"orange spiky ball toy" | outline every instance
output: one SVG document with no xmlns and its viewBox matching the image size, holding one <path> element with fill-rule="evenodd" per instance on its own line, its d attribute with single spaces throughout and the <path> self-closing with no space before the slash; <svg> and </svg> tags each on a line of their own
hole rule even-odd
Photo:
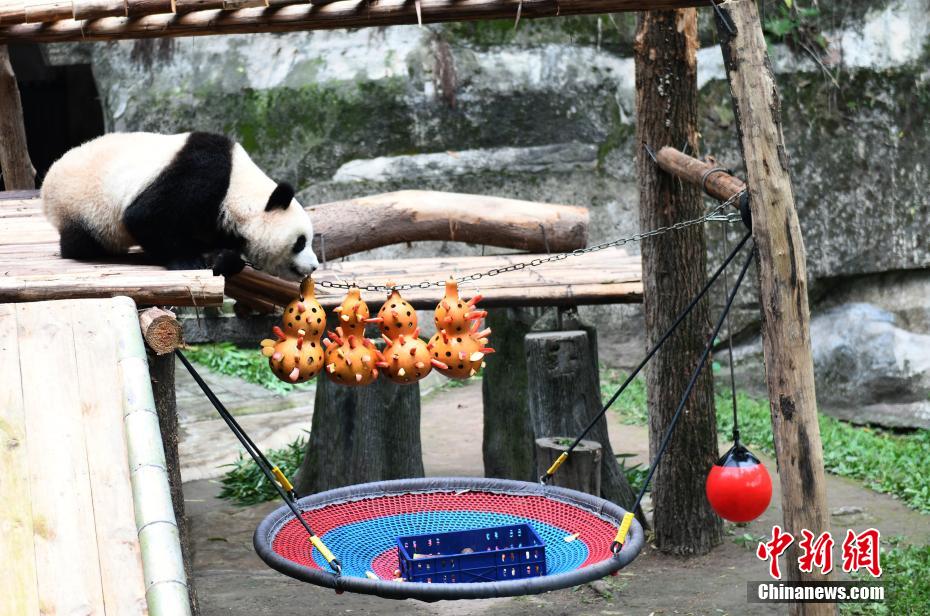
<svg viewBox="0 0 930 616">
<path fill-rule="evenodd" d="M 364 329 L 370 313 L 367 305 L 361 298 L 359 289 L 352 286 L 341 306 L 333 310 L 338 314 L 341 325 L 333 331 L 328 332 L 328 338 L 322 342 L 326 346 L 325 357 L 325 369 L 327 377 L 331 380 L 342 385 L 355 386 L 367 385 L 375 380 L 379 374 L 376 365 L 384 359 L 372 341 L 364 337 Z"/>
<path fill-rule="evenodd" d="M 376 316 L 368 321 L 378 323 L 386 346 L 382 352 L 383 360 L 378 365 L 389 379 L 400 384 L 414 383 L 426 377 L 430 372 L 434 363 L 444 367 L 445 365 L 431 358 L 426 342 L 419 338 L 419 331 L 417 316 L 413 306 L 401 297 L 399 292 L 394 288 Z"/>
<path fill-rule="evenodd" d="M 275 326 L 274 330 L 277 340 L 265 339 L 261 341 L 261 353 L 268 358 L 272 371 L 280 380 L 291 383 L 305 382 L 318 374 L 323 364 L 323 350 L 320 340 L 325 325 L 324 310 L 315 298 L 314 282 L 308 277 L 301 282 L 299 296 L 287 305 L 282 316 L 282 327 Z"/>
<path fill-rule="evenodd" d="M 437 332 L 430 341 L 428 348 L 432 355 L 433 365 L 445 376 L 456 379 L 465 379 L 478 373 L 484 365 L 484 356 L 495 351 L 487 346 L 490 327 L 480 331 L 481 323 L 487 312 L 475 308 L 482 296 L 477 295 L 467 302 L 459 297 L 457 283 L 451 277 L 446 283 L 446 294 L 435 310 L 435 323 Z"/>
</svg>

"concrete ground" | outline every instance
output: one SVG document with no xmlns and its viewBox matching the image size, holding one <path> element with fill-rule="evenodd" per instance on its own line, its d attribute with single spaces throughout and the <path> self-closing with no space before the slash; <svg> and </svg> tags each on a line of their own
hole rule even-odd
<svg viewBox="0 0 930 616">
<path fill-rule="evenodd" d="M 660 554 L 649 547 L 620 575 L 592 585 L 529 597 L 475 601 L 425 603 L 413 601 L 392 601 L 359 595 L 339 594 L 287 578 L 268 568 L 254 553 L 251 542 L 254 528 L 278 503 L 243 508 L 215 498 L 219 486 L 209 478 L 185 483 L 186 502 L 194 544 L 195 582 L 204 616 L 232 615 L 351 614 L 435 614 L 452 616 L 490 612 L 507 616 L 531 612 L 542 616 L 567 614 L 630 615 L 671 614 L 777 614 L 786 612 L 780 606 L 746 604 L 746 581 L 766 579 L 768 566 L 756 558 L 753 551 L 733 540 L 744 532 L 756 537 L 768 534 L 781 517 L 776 477 L 773 504 L 761 518 L 744 528 L 728 525 L 728 537 L 711 554 L 689 560 Z M 421 433 L 427 475 L 481 475 L 482 406 L 479 382 L 462 387 L 440 389 L 424 397 Z M 898 500 L 867 490 L 849 480 L 828 475 L 828 496 L 835 532 L 876 526 L 885 537 L 899 535 L 918 543 L 930 543 L 930 519 L 904 507 Z M 242 419 L 262 447 L 278 446 L 296 437 L 301 429 L 309 428 L 313 394 L 304 392 L 287 396 L 289 407 L 277 412 L 252 413 Z M 215 420 L 186 422 L 182 445 L 182 461 L 186 478 L 198 475 L 189 466 L 236 457 L 234 438 L 222 434 Z M 638 454 L 634 460 L 644 460 L 648 447 L 646 427 L 624 425 L 611 415 L 609 430 L 614 451 Z M 767 459 L 767 466 L 774 476 L 774 464 Z"/>
</svg>

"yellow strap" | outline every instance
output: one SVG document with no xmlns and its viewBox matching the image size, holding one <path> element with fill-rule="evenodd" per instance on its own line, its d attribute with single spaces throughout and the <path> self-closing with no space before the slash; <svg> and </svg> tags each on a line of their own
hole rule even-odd
<svg viewBox="0 0 930 616">
<path fill-rule="evenodd" d="M 271 470 L 272 473 L 285 492 L 289 492 L 293 490 L 293 486 L 292 485 L 287 478 L 280 469 L 275 465 Z"/>
<path fill-rule="evenodd" d="M 627 512 L 624 516 L 620 525 L 616 536 L 614 542 L 623 545 L 625 542 L 629 529 L 634 518 L 634 514 L 631 512 Z"/>
<path fill-rule="evenodd" d="M 328 563 L 332 563 L 336 558 L 328 548 L 322 541 L 319 537 L 315 535 L 311 535 L 309 539 L 312 544 L 320 553 L 324 557 Z"/>
<path fill-rule="evenodd" d="M 555 460 L 546 472 L 547 475 L 552 476 L 565 461 L 568 457 L 568 451 L 565 451 Z"/>
</svg>

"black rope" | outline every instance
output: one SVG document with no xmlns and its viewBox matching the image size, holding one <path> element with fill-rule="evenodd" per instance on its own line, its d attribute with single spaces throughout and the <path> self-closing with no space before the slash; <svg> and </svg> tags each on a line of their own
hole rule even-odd
<svg viewBox="0 0 930 616">
<path fill-rule="evenodd" d="M 270 470 L 274 466 L 265 456 L 244 430 L 231 413 L 226 408 L 178 348 L 176 353 L 189 372 L 211 402 L 230 429 L 253 459 L 258 458 L 256 462 L 262 464 Z M 298 497 L 293 490 L 287 494 L 294 500 Z"/>
<path fill-rule="evenodd" d="M 728 341 L 727 345 L 728 349 L 729 363 L 730 389 L 732 402 L 733 424 L 733 429 L 732 434 L 735 446 L 739 444 L 738 407 L 734 368 L 733 347 L 733 333 L 729 311 L 726 316 L 727 337 Z M 728 229 L 723 228 L 723 243 L 726 248 L 728 245 Z M 725 294 L 729 295 L 728 275 L 724 273 L 724 286 Z"/>
<path fill-rule="evenodd" d="M 316 535 L 298 509 L 292 496 L 279 485 L 271 470 L 272 466 L 264 455 L 212 391 L 180 349 L 176 349 L 175 353 L 181 361 L 220 415 L 231 431 L 237 438 L 258 466 L 261 471 L 290 509 L 294 516 L 312 538 Z M 341 575 L 341 562 L 336 559 L 329 564 L 337 575 Z"/>
<path fill-rule="evenodd" d="M 635 513 L 640 507 L 641 503 L 659 463 L 669 444 L 675 428 L 683 410 L 696 384 L 702 370 L 709 356 L 715 340 L 721 329 L 742 282 L 754 257 L 755 252 L 751 251 L 744 264 L 713 331 L 707 342 L 697 365 L 682 396 L 664 436 L 657 453 L 652 463 L 631 511 Z M 620 548 L 615 544 L 611 547 L 615 552 Z"/>
<path fill-rule="evenodd" d="M 752 233 L 747 233 L 707 281 L 702 288 L 685 308 L 681 311 L 672 324 L 653 347 L 649 351 L 639 365 L 635 368 L 612 396 L 604 405 L 601 411 L 597 414 L 563 454 L 567 456 L 571 454 L 581 441 L 594 427 L 607 411 L 661 347 L 694 308 L 750 238 Z M 552 476 L 548 471 L 538 479 L 544 485 Z"/>
</svg>

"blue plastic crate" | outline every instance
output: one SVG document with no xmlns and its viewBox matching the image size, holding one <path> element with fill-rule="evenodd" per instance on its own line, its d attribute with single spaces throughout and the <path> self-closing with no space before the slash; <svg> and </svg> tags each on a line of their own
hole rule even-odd
<svg viewBox="0 0 930 616">
<path fill-rule="evenodd" d="M 545 543 L 529 524 L 517 524 L 489 528 L 401 537 L 396 538 L 401 576 L 405 581 L 429 583 L 462 583 L 500 581 L 546 575 Z"/>
</svg>

